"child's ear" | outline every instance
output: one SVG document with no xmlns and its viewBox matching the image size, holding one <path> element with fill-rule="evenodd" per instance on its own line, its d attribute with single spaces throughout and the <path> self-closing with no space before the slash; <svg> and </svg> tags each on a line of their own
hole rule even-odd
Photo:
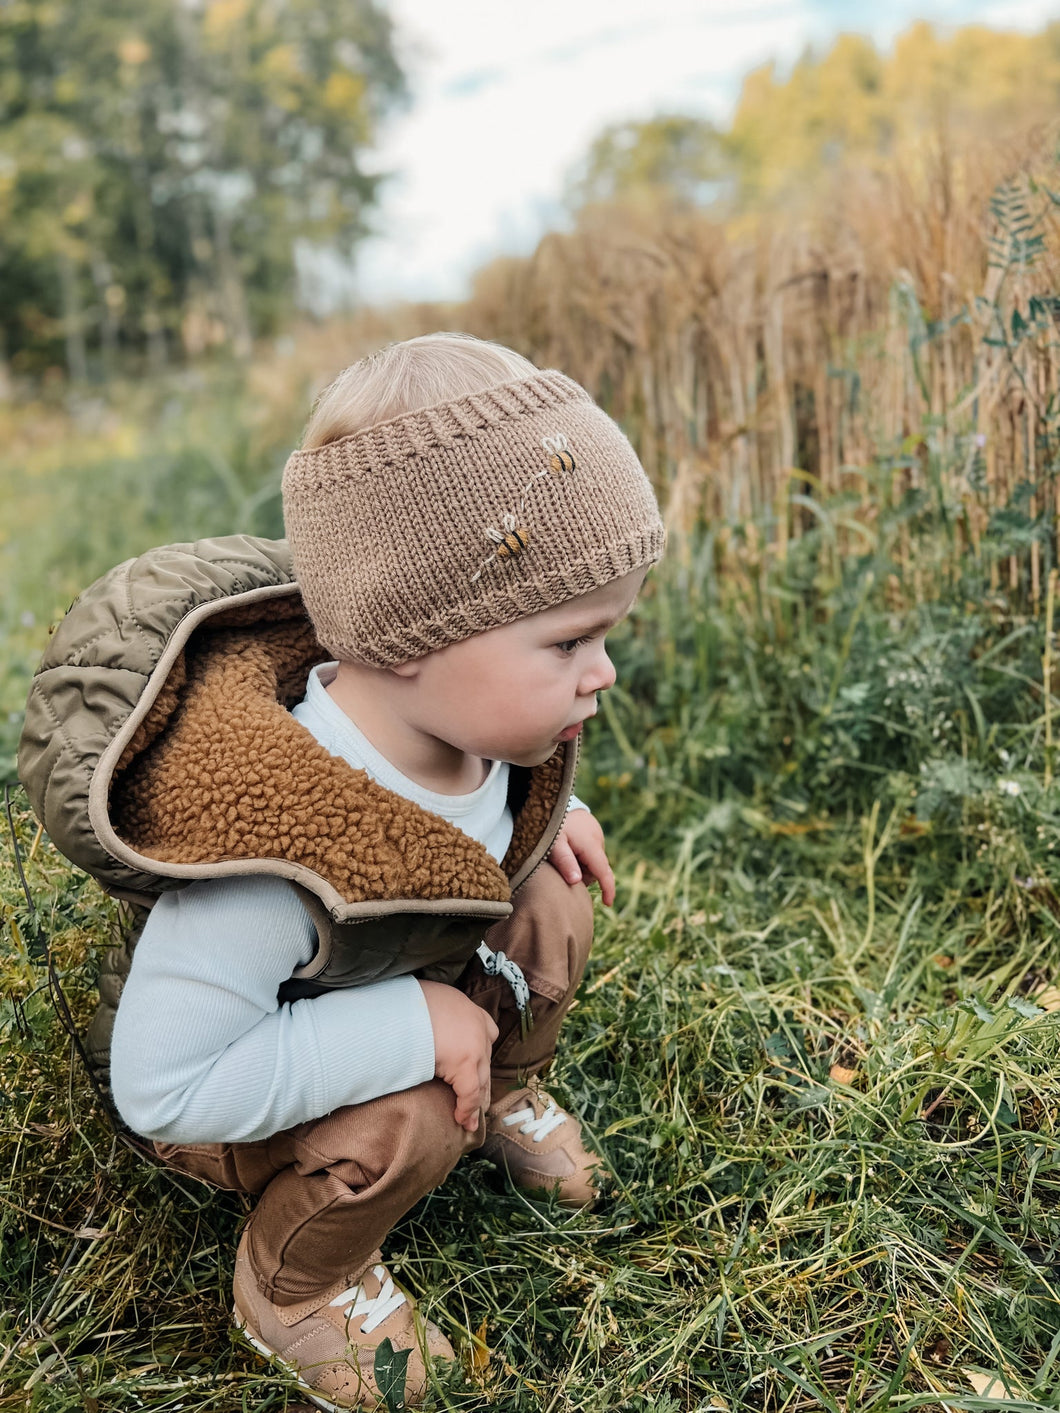
<svg viewBox="0 0 1060 1413">
<path fill-rule="evenodd" d="M 412 680 L 419 675 L 422 659 L 414 660 L 390 666 L 387 670 L 396 676 L 409 680 Z"/>
</svg>

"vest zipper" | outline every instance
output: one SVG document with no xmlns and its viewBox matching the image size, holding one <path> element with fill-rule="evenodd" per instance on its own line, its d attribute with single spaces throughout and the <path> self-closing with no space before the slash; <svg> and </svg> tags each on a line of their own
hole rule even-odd
<svg viewBox="0 0 1060 1413">
<path fill-rule="evenodd" d="M 513 895 L 533 876 L 547 859 L 550 851 L 556 840 L 570 809 L 570 796 L 573 792 L 573 783 L 580 759 L 580 737 L 575 737 L 573 742 L 574 752 L 574 757 L 571 769 L 571 789 L 568 793 L 564 809 L 547 843 L 538 860 L 526 875 L 512 891 Z M 546 828 L 546 837 L 548 832 Z"/>
</svg>

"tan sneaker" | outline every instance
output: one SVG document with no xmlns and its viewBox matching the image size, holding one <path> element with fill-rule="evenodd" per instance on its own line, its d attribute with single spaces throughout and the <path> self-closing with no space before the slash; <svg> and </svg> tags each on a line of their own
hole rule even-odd
<svg viewBox="0 0 1060 1413">
<path fill-rule="evenodd" d="M 602 1167 L 601 1159 L 583 1146 L 580 1123 L 559 1108 L 547 1094 L 534 1088 L 527 1087 L 507 1094 L 490 1106 L 486 1116 L 486 1139 L 480 1150 L 482 1154 L 507 1170 L 513 1182 L 525 1190 L 554 1192 L 559 1203 L 581 1209 L 595 1201 L 598 1192 L 593 1181 L 594 1173 Z"/>
<path fill-rule="evenodd" d="M 310 1401 L 331 1413 L 350 1408 L 375 1409 L 381 1406 L 381 1396 L 374 1374 L 376 1348 L 388 1337 L 395 1350 L 411 1349 L 406 1374 L 406 1407 L 417 1407 L 428 1388 L 427 1360 L 433 1357 L 455 1360 L 453 1348 L 435 1325 L 419 1317 L 413 1301 L 396 1288 L 384 1265 L 374 1264 L 363 1275 L 360 1283 L 306 1314 L 306 1306 L 284 1307 L 273 1304 L 260 1293 L 247 1253 L 245 1232 L 238 1247 L 234 1284 L 234 1322 L 244 1336 L 261 1354 L 283 1366 L 301 1385 Z"/>
</svg>

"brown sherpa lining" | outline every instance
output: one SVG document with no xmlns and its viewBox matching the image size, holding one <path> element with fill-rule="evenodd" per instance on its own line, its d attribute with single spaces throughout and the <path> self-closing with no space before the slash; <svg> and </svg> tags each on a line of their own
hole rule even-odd
<svg viewBox="0 0 1060 1413">
<path fill-rule="evenodd" d="M 117 764 L 115 774 L 120 775 L 132 761 L 142 754 L 163 729 L 176 709 L 186 678 L 186 665 L 183 653 L 174 662 L 153 703 L 125 747 Z"/>
<path fill-rule="evenodd" d="M 512 839 L 501 865 L 508 878 L 514 877 L 538 844 L 547 826 L 560 791 L 566 755 L 561 748 L 541 766 L 533 770 L 525 802 L 515 817 Z"/>
<path fill-rule="evenodd" d="M 263 609 L 260 602 L 252 602 L 225 608 L 211 616 L 209 622 L 211 628 L 255 625 L 263 621 Z M 284 620 L 298 620 L 305 626 L 309 621 L 300 596 L 292 595 L 291 597 L 270 599 L 267 610 L 267 622 L 274 623 Z M 318 654 L 318 660 L 326 660 L 321 649 Z"/>
<path fill-rule="evenodd" d="M 449 823 L 378 785 L 321 746 L 286 710 L 284 703 L 301 697 L 308 672 L 323 656 L 308 624 L 301 620 L 242 628 L 204 629 L 189 643 L 185 656 L 186 681 L 162 690 L 170 713 L 165 721 L 153 711 L 141 726 L 146 747 L 116 780 L 110 801 L 116 831 L 134 850 L 161 862 L 188 864 L 244 859 L 283 859 L 304 865 L 331 884 L 349 904 L 372 900 L 467 898 L 506 902 L 511 895 L 505 873 L 479 843 Z M 505 861 L 527 858 L 551 816 L 564 754 L 560 752 L 534 775 Z"/>
<path fill-rule="evenodd" d="M 164 728 L 176 709 L 187 676 L 185 658 L 182 653 L 174 662 L 152 705 L 125 747 L 115 769 L 115 776 L 120 775 L 134 758 L 140 755 Z M 243 626 L 259 622 L 262 616 L 261 604 L 253 603 L 223 610 L 210 618 L 210 628 Z M 268 609 L 270 621 L 298 620 L 301 627 L 311 631 L 300 596 L 287 600 L 273 600 Z M 290 698 L 281 697 L 285 705 L 292 705 L 304 692 L 304 677 L 301 686 Z M 326 660 L 326 654 L 318 647 L 313 664 Z"/>
</svg>

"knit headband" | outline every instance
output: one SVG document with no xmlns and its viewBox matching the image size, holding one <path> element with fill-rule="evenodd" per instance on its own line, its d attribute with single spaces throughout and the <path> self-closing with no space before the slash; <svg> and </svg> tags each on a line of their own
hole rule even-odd
<svg viewBox="0 0 1060 1413">
<path fill-rule="evenodd" d="M 336 657 L 384 667 L 418 658 L 441 647 L 566 601 L 660 559 L 665 535 L 650 484 L 626 436 L 579 385 L 558 371 L 544 372 L 399 417 L 321 447 L 291 454 L 283 475 L 284 516 L 303 599 L 321 644 Z"/>
</svg>

